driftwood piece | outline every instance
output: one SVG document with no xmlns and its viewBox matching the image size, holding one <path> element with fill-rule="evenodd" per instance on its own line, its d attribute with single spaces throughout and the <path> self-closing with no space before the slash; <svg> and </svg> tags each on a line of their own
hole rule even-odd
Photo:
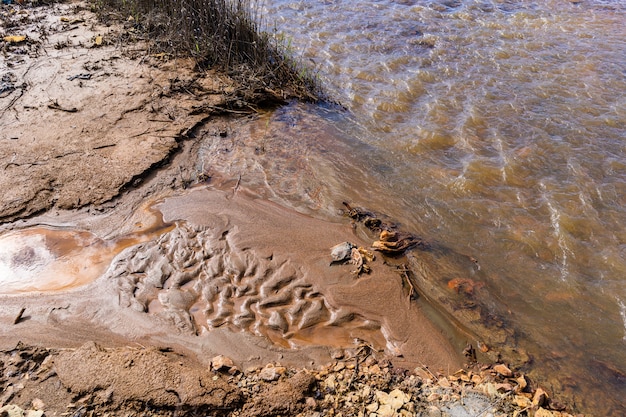
<svg viewBox="0 0 626 417">
<path fill-rule="evenodd" d="M 371 245 L 374 249 L 387 254 L 394 255 L 399 255 L 411 248 L 418 247 L 422 249 L 428 249 L 429 245 L 423 239 L 408 232 L 398 230 L 398 226 L 395 223 L 381 219 L 379 215 L 365 209 L 358 207 L 354 207 L 344 201 L 343 204 L 347 210 L 347 215 L 355 221 L 363 224 L 367 229 L 380 234 L 379 239 Z"/>
</svg>

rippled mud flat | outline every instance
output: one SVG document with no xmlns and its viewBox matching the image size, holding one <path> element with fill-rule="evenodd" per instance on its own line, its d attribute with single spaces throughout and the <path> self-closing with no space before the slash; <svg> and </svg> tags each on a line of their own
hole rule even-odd
<svg viewBox="0 0 626 417">
<path fill-rule="evenodd" d="M 162 317 L 185 333 L 202 334 L 223 327 L 263 336 L 280 346 L 295 348 L 308 345 L 330 346 L 338 348 L 356 348 L 365 344 L 407 361 L 436 361 L 444 369 L 460 362 L 452 350 L 439 350 L 449 342 L 428 321 L 405 294 L 400 276 L 380 258 L 370 262 L 371 274 L 357 275 L 352 264 L 331 263 L 330 246 L 348 240 L 361 247 L 369 243 L 355 236 L 347 223 L 329 223 L 292 212 L 273 204 L 215 190 L 198 189 L 179 197 L 168 198 L 158 206 L 166 221 L 173 221 L 177 226 L 155 240 L 129 248 L 116 257 L 103 279 L 117 284 L 121 306 Z M 390 306 L 387 299 L 397 300 Z M 432 340 L 424 341 L 425 333 Z"/>
<path fill-rule="evenodd" d="M 100 248 L 106 244 L 115 255 L 106 273 L 92 278 L 94 282 L 75 281 L 63 287 L 49 286 L 46 275 L 35 276 L 41 281 L 34 294 L 30 282 L 22 282 L 24 287 L 4 290 L 2 311 L 3 321 L 16 320 L 0 334 L 3 346 L 17 339 L 33 342 L 51 342 L 65 346 L 73 346 L 87 340 L 107 340 L 115 344 L 131 339 L 141 343 L 177 345 L 200 356 L 218 352 L 226 353 L 239 363 L 260 363 L 277 356 L 286 363 L 314 365 L 328 359 L 332 349 L 357 349 L 362 347 L 384 353 L 405 366 L 427 365 L 446 374 L 462 366 L 462 360 L 449 341 L 429 320 L 406 292 L 400 275 L 379 257 L 369 262 L 370 273 L 358 275 L 351 264 L 331 263 L 330 246 L 347 240 L 360 247 L 370 243 L 355 235 L 347 220 L 337 223 L 317 220 L 269 202 L 248 197 L 244 193 L 199 187 L 164 199 L 153 206 L 162 215 L 162 227 L 148 230 L 143 240 L 136 232 L 110 239 L 94 240 Z M 84 250 L 55 252 L 64 263 L 75 262 L 87 267 L 92 260 L 85 256 Z M 35 254 L 50 248 L 45 239 L 24 240 L 26 251 Z M 11 232 L 10 238 L 19 233 L 27 237 L 41 233 L 42 229 L 26 229 L 20 232 Z M 65 246 L 71 247 L 77 242 L 68 238 Z"/>
</svg>

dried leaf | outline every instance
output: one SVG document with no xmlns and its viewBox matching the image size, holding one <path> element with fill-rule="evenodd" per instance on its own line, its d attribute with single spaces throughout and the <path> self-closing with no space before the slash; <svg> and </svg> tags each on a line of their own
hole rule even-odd
<svg viewBox="0 0 626 417">
<path fill-rule="evenodd" d="M 11 43 L 20 43 L 26 40 L 26 36 L 22 35 L 13 35 L 11 36 L 6 36 L 2 39 L 5 41 Z"/>
</svg>

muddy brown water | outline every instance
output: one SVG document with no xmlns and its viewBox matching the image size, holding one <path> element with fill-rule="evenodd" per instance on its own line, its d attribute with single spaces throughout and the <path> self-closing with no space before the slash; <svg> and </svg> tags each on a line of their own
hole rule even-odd
<svg viewBox="0 0 626 417">
<path fill-rule="evenodd" d="M 623 415 L 626 390 L 626 307 L 625 262 L 626 178 L 625 129 L 626 10 L 623 1 L 589 0 L 578 2 L 556 0 L 542 1 L 344 1 L 314 2 L 272 0 L 265 3 L 270 29 L 283 38 L 296 55 L 313 66 L 328 89 L 350 110 L 325 117 L 343 132 L 356 164 L 337 170 L 345 188 L 359 190 L 371 208 L 389 212 L 413 230 L 433 238 L 461 253 L 471 253 L 480 260 L 483 274 L 480 279 L 494 296 L 493 303 L 520 333 L 519 341 L 535 360 L 531 366 L 549 388 L 571 394 L 584 410 L 602 415 Z"/>
</svg>

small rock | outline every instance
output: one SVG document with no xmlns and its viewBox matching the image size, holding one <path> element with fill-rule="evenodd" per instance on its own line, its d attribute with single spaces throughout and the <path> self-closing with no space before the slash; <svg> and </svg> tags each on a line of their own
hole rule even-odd
<svg viewBox="0 0 626 417">
<path fill-rule="evenodd" d="M 497 372 L 499 374 L 505 377 L 512 377 L 513 373 L 506 365 L 502 364 L 498 364 L 494 366 L 493 365 L 493 370 Z"/>
<path fill-rule="evenodd" d="M 245 369 L 245 373 L 248 374 L 256 373 L 259 369 L 259 367 L 257 366 L 250 366 Z"/>
<path fill-rule="evenodd" d="M 441 398 L 441 396 L 437 393 L 432 393 L 427 397 L 427 401 L 430 402 L 435 402 L 440 400 Z"/>
<path fill-rule="evenodd" d="M 0 415 L 5 415 L 8 417 L 24 417 L 24 412 L 21 408 L 16 405 L 12 404 L 8 405 L 7 405 L 0 408 Z"/>
<path fill-rule="evenodd" d="M 530 399 L 526 397 L 518 395 L 516 395 L 513 399 L 513 401 L 518 407 L 522 408 L 526 408 L 531 407 L 532 403 Z"/>
<path fill-rule="evenodd" d="M 375 412 L 378 410 L 379 406 L 378 402 L 374 402 L 369 404 L 365 407 L 367 411 L 368 411 L 371 413 Z"/>
<path fill-rule="evenodd" d="M 435 406 L 429 406 L 427 410 L 427 416 L 430 417 L 440 417 L 442 416 L 442 412 Z"/>
<path fill-rule="evenodd" d="M 555 417 L 554 413 L 550 411 L 540 407 L 535 413 L 534 416 L 537 417 Z M 559 417 L 561 413 L 556 412 L 558 413 L 556 415 L 559 415 Z"/>
<path fill-rule="evenodd" d="M 375 395 L 377 399 L 380 404 L 388 404 L 389 402 L 389 394 L 383 391 L 377 390 L 375 393 Z"/>
<path fill-rule="evenodd" d="M 483 378 L 479 375 L 475 375 L 477 374 L 473 375 L 472 374 L 471 382 L 476 385 L 481 383 L 483 382 Z"/>
<path fill-rule="evenodd" d="M 439 379 L 438 384 L 440 386 L 443 388 L 450 388 L 451 386 L 449 380 L 445 377 Z"/>
<path fill-rule="evenodd" d="M 211 367 L 214 371 L 227 372 L 231 369 L 235 367 L 233 361 L 229 358 L 222 355 L 218 355 L 211 360 Z"/>
<path fill-rule="evenodd" d="M 369 367 L 376 364 L 378 362 L 376 358 L 370 355 L 365 360 L 363 364 L 364 366 Z"/>
<path fill-rule="evenodd" d="M 329 389 L 334 390 L 336 387 L 336 376 L 334 375 L 330 375 L 324 382 L 325 386 Z"/>
<path fill-rule="evenodd" d="M 284 375 L 286 368 L 280 366 L 276 366 L 269 364 L 261 370 L 259 374 L 259 378 L 265 381 L 269 382 L 278 380 L 283 373 Z"/>
<path fill-rule="evenodd" d="M 356 247 L 355 245 L 349 242 L 344 242 L 339 244 L 332 247 L 331 250 L 331 256 L 332 262 L 339 262 L 348 260 L 351 256 L 352 249 Z"/>
<path fill-rule="evenodd" d="M 512 385 L 507 383 L 499 383 L 501 384 L 496 384 L 496 390 L 502 393 L 512 391 L 513 389 Z"/>
<path fill-rule="evenodd" d="M 484 392 L 488 395 L 491 396 L 495 396 L 497 393 L 497 389 L 496 384 L 492 383 L 487 383 L 481 386 L 481 387 Z"/>
<path fill-rule="evenodd" d="M 305 403 L 306 407 L 310 409 L 314 409 L 317 407 L 317 403 L 315 399 L 312 397 L 306 397 Z"/>
<path fill-rule="evenodd" d="M 395 410 L 388 404 L 382 404 L 384 405 L 380 405 L 377 411 L 377 414 L 382 417 L 393 417 L 395 414 Z"/>
<path fill-rule="evenodd" d="M 42 410 L 27 410 L 25 413 L 24 417 L 43 417 L 44 413 L 44 411 Z"/>
<path fill-rule="evenodd" d="M 45 408 L 45 404 L 44 403 L 41 399 L 37 398 L 36 398 L 32 400 L 31 404 L 33 409 L 38 410 L 42 410 Z"/>
<path fill-rule="evenodd" d="M 389 393 L 389 405 L 396 411 L 403 407 L 403 405 L 410 401 L 410 396 L 405 393 L 399 389 L 395 389 Z"/>
<path fill-rule="evenodd" d="M 337 364 L 333 369 L 334 372 L 339 372 L 345 368 L 346 366 L 344 362 L 341 361 L 337 363 Z"/>
<path fill-rule="evenodd" d="M 338 360 L 341 359 L 343 359 L 345 355 L 344 351 L 341 349 L 337 349 L 333 351 L 331 357 Z"/>
</svg>

